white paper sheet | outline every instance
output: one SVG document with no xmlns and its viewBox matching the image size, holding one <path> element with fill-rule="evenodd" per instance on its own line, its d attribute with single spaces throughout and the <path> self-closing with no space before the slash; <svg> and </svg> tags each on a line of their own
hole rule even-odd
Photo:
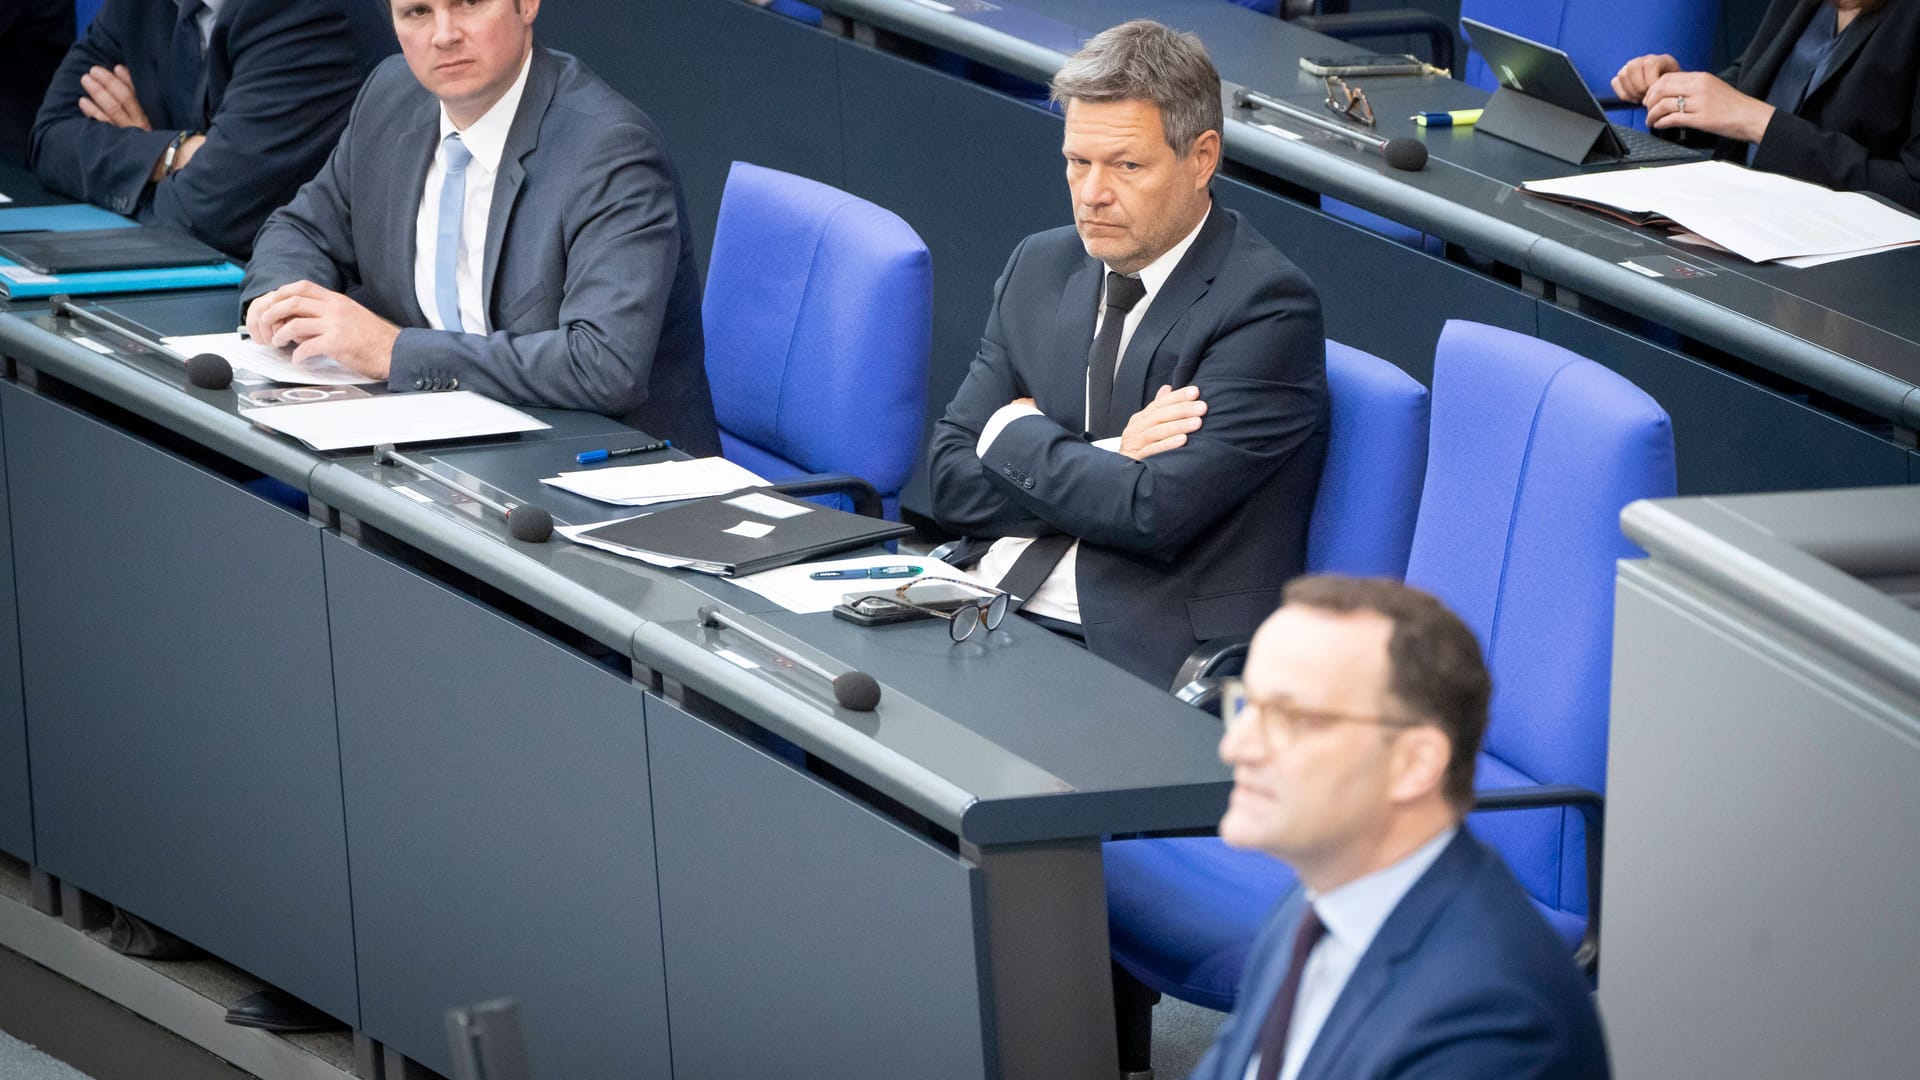
<svg viewBox="0 0 1920 1080">
<path fill-rule="evenodd" d="M 846 594 L 892 588 L 923 577 L 947 577 L 992 586 L 974 575 L 925 556 L 884 554 L 795 564 L 732 579 L 735 583 L 791 611 L 799 613 L 818 613 L 830 611 Z M 922 573 L 911 578 L 813 580 L 810 576 L 814 571 L 840 569 L 867 569 L 878 566 L 895 566 L 920 565 Z"/>
<path fill-rule="evenodd" d="M 257 425 L 289 435 L 318 451 L 365 448 L 388 442 L 397 444 L 460 439 L 545 429 L 551 426 L 511 407 L 467 390 L 425 393 L 389 394 L 307 404 L 284 405 L 247 411 L 246 417 Z"/>
<path fill-rule="evenodd" d="M 222 356 L 237 368 L 242 368 L 275 382 L 309 385 L 341 385 L 377 383 L 381 380 L 360 375 L 343 367 L 330 358 L 315 358 L 302 362 L 293 361 L 291 348 L 278 349 L 253 341 L 236 332 L 180 336 L 163 338 L 162 343 L 185 358 L 205 352 Z"/>
<path fill-rule="evenodd" d="M 1866 252 L 1920 242 L 1920 219 L 1856 192 L 1838 192 L 1783 176 L 1750 170 L 1722 160 L 1614 171 L 1527 182 L 1524 190 L 1602 203 L 1628 212 L 1657 214 L 1749 260 L 1759 262 Z"/>
<path fill-rule="evenodd" d="M 719 457 L 709 457 L 630 466 L 569 471 L 541 481 L 546 484 L 588 498 L 616 505 L 644 506 L 663 502 L 714 496 L 749 487 L 767 486 L 768 481 L 747 469 Z"/>
</svg>

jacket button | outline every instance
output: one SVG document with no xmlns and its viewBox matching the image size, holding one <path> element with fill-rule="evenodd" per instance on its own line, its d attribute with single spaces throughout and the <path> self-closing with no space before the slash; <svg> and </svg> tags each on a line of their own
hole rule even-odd
<svg viewBox="0 0 1920 1080">
<path fill-rule="evenodd" d="M 447 389 L 453 390 L 457 390 L 459 386 L 457 375 L 448 381 Z"/>
<path fill-rule="evenodd" d="M 1023 477 L 1020 481 L 1021 486 L 1025 489 L 1030 490 L 1034 487 L 1034 480 L 1029 477 Z"/>
<path fill-rule="evenodd" d="M 422 377 L 416 377 L 413 383 L 413 389 L 418 390 L 422 390 L 426 389 L 426 380 Z"/>
</svg>

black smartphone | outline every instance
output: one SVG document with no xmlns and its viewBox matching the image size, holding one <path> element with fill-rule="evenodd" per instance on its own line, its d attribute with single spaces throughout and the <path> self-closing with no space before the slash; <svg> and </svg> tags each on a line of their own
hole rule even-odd
<svg viewBox="0 0 1920 1080">
<path fill-rule="evenodd" d="M 1409 54 L 1353 54 L 1355 55 L 1302 57 L 1299 62 L 1301 69 L 1312 76 L 1348 76 L 1422 74 L 1428 66 Z"/>
<path fill-rule="evenodd" d="M 928 612 L 900 603 L 890 597 L 878 595 L 869 595 L 836 605 L 832 610 L 833 616 L 863 626 L 876 626 L 899 622 L 932 617 Z"/>
</svg>

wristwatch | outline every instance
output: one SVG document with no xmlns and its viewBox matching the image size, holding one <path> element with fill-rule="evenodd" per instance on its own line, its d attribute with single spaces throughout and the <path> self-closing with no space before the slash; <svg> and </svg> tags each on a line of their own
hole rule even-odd
<svg viewBox="0 0 1920 1080">
<path fill-rule="evenodd" d="M 186 140 L 190 138 L 194 133 L 190 131 L 182 130 L 177 133 L 167 145 L 162 165 L 162 176 L 171 175 L 175 170 L 174 163 L 180 149 Z"/>
</svg>

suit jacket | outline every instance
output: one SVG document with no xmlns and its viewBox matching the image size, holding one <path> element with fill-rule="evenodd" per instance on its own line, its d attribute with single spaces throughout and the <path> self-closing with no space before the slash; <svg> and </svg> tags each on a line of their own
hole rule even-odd
<svg viewBox="0 0 1920 1080">
<path fill-rule="evenodd" d="M 1417 1077 L 1438 1080 L 1523 1080 L 1532 1076 L 1557 1080 L 1603 1080 L 1611 1074 L 1606 1047 L 1589 990 L 1558 936 L 1548 927 L 1499 857 L 1463 828 L 1396 906 L 1355 968 L 1304 1060 L 1298 1080 L 1382 1080 Z M 1284 979 L 1305 899 L 1297 889 L 1268 922 L 1253 947 L 1235 1008 L 1192 1080 L 1242 1080 L 1256 1050 L 1267 1013 Z"/>
<path fill-rule="evenodd" d="M 1858 15 L 1837 44 L 1822 77 L 1812 85 L 1796 112 L 1777 111 L 1760 141 L 1752 166 L 1838 189 L 1876 192 L 1920 212 L 1920 5 L 1907 0 L 1891 0 L 1878 9 Z M 1743 93 L 1764 100 L 1783 62 L 1824 0 L 1773 0 L 1742 58 L 1721 76 Z M 1744 160 L 1748 144 L 1722 139 L 1717 155 Z"/>
<path fill-rule="evenodd" d="M 507 136 L 490 208 L 480 281 L 492 332 L 484 335 L 430 330 L 416 298 L 416 217 L 439 134 L 439 103 L 395 56 L 370 76 L 339 144 L 318 175 L 263 226 L 242 290 L 242 306 L 265 291 L 302 279 L 345 293 L 402 329 L 392 351 L 390 389 L 464 388 L 504 401 L 593 411 L 611 415 L 696 455 L 719 454 L 719 441 L 705 369 L 698 279 L 679 181 L 653 122 L 572 57 L 535 46 L 520 106 Z"/>
<path fill-rule="evenodd" d="M 1116 371 L 1111 420 L 1116 431 L 1164 385 L 1196 385 L 1208 407 L 1202 428 L 1183 447 L 1139 461 L 1094 446 L 1083 437 L 1086 365 L 1105 266 L 1088 255 L 1071 226 L 1022 240 L 999 280 L 978 356 L 931 439 L 933 513 L 947 529 L 977 537 L 1035 536 L 1061 532 L 1080 538 L 1076 583 L 1088 649 L 1163 687 L 1198 640 L 1249 633 L 1278 606 L 1281 584 L 1303 570 L 1307 524 L 1326 448 L 1328 413 L 1321 309 L 1312 284 L 1237 213 L 1216 205 L 1194 242 L 1145 313 Z M 975 454 L 979 433 L 995 410 L 1022 396 L 1032 396 L 1044 417 L 1016 420 L 996 437 L 985 460 Z"/>
<path fill-rule="evenodd" d="M 177 5 L 169 0 L 109 0 L 60 64 L 33 126 L 30 163 L 50 189 L 140 220 L 184 228 L 218 249 L 244 259 L 262 222 L 316 172 L 342 129 L 355 92 L 374 64 L 397 46 L 383 5 L 362 0 L 228 0 L 214 21 L 206 56 L 208 113 L 176 116 L 167 102 Z M 126 65 L 152 130 L 124 129 L 88 118 L 78 109 L 82 74 L 94 65 Z M 207 139 L 186 168 L 150 186 L 147 178 L 177 131 L 205 132 Z"/>
</svg>

